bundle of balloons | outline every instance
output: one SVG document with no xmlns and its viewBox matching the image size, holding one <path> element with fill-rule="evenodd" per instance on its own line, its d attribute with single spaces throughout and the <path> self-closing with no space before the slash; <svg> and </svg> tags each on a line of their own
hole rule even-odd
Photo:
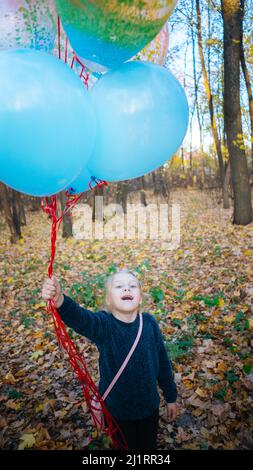
<svg viewBox="0 0 253 470">
<path fill-rule="evenodd" d="M 167 22 L 178 0 L 111 0 L 0 0 L 0 181 L 21 192 L 38 197 L 50 196 L 69 188 L 77 194 L 87 190 L 92 176 L 107 181 L 120 181 L 141 176 L 156 169 L 169 160 L 181 145 L 188 126 L 188 105 L 184 90 L 174 76 L 163 66 L 168 46 L 168 31 Z M 97 78 L 91 90 L 87 91 L 80 79 L 67 64 L 57 58 L 54 53 L 57 30 L 57 17 L 60 17 L 63 28 L 74 51 Z"/>
</svg>

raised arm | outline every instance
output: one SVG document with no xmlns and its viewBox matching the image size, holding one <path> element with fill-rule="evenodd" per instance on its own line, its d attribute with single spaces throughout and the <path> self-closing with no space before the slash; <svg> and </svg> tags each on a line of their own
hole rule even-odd
<svg viewBox="0 0 253 470">
<path fill-rule="evenodd" d="M 44 300 L 53 299 L 56 307 L 62 319 L 66 325 L 74 329 L 78 333 L 86 337 L 98 345 L 104 342 L 107 319 L 107 313 L 103 311 L 93 312 L 82 307 L 69 297 L 61 292 L 59 281 L 54 276 L 52 279 L 48 279 L 44 282 L 42 290 L 42 296 Z"/>
</svg>

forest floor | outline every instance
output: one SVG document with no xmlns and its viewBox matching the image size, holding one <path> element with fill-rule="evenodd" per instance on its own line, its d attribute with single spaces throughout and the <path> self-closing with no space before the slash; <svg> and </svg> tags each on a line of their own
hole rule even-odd
<svg viewBox="0 0 253 470">
<path fill-rule="evenodd" d="M 170 203 L 180 204 L 181 238 L 179 246 L 169 251 L 161 240 L 79 240 L 75 238 L 63 239 L 59 232 L 54 270 L 66 293 L 87 308 L 97 309 L 101 306 L 102 286 L 105 274 L 113 271 L 117 267 L 127 267 L 137 270 L 143 285 L 145 310 L 153 314 L 159 323 L 172 363 L 178 390 L 178 418 L 172 423 L 166 422 L 164 403 L 161 391 L 160 422 L 157 449 L 253 449 L 253 354 L 253 315 L 252 311 L 253 291 L 253 223 L 245 227 L 232 225 L 232 209 L 224 210 L 211 195 L 193 190 L 177 190 L 171 194 Z M 46 303 L 41 299 L 41 285 L 46 277 L 50 245 L 50 221 L 42 211 L 27 213 L 27 225 L 22 228 L 23 237 L 15 246 L 9 243 L 9 233 L 4 221 L 0 220 L 1 235 L 0 244 L 1 371 L 2 381 L 0 396 L 0 447 L 6 449 L 84 449 L 91 434 L 94 439 L 89 448 L 109 448 L 110 443 L 106 436 L 96 436 L 88 412 L 82 399 L 82 392 L 63 352 L 59 350 L 51 317 L 45 310 Z M 69 332 L 84 356 L 94 381 L 98 383 L 97 348 L 84 338 L 71 331 Z"/>
</svg>

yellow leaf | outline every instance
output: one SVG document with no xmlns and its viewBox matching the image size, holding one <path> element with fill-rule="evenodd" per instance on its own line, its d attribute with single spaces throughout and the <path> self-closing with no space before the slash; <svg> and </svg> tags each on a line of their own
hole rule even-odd
<svg viewBox="0 0 253 470">
<path fill-rule="evenodd" d="M 44 355 L 44 351 L 42 350 L 37 350 L 39 351 L 35 351 L 30 357 L 33 361 L 35 358 L 35 360 L 39 358 L 39 357 Z"/>
<path fill-rule="evenodd" d="M 7 407 L 16 411 L 18 411 L 21 407 L 21 403 L 17 401 L 16 403 L 14 400 L 8 400 L 5 404 Z"/>
<path fill-rule="evenodd" d="M 27 374 L 27 371 L 24 369 L 20 369 L 22 370 L 17 371 L 15 375 L 17 376 L 15 377 L 21 377 Z"/>
<path fill-rule="evenodd" d="M 34 309 L 45 308 L 46 304 L 46 302 L 40 302 L 42 303 L 35 304 L 33 307 Z"/>
<path fill-rule="evenodd" d="M 187 292 L 186 292 L 183 298 L 183 300 L 190 300 L 193 296 L 194 295 L 193 292 L 189 291 Z"/>
<path fill-rule="evenodd" d="M 227 370 L 227 366 L 224 362 L 220 362 L 216 368 L 216 371 L 225 372 Z"/>
<path fill-rule="evenodd" d="M 20 332 L 24 330 L 25 328 L 25 326 L 24 325 L 20 325 L 17 329 L 18 332 Z"/>
<path fill-rule="evenodd" d="M 189 389 L 193 388 L 194 385 L 188 380 L 184 380 L 183 378 L 183 383 L 185 387 Z"/>
<path fill-rule="evenodd" d="M 14 278 L 13 277 L 9 277 L 7 280 L 8 285 L 9 284 L 14 282 Z"/>
<path fill-rule="evenodd" d="M 43 411 L 44 407 L 44 404 L 42 403 L 38 405 L 35 407 L 35 412 L 38 413 L 41 411 Z"/>
<path fill-rule="evenodd" d="M 34 331 L 33 336 L 36 338 L 40 338 L 44 336 L 44 333 L 41 331 L 39 330 L 35 332 Z"/>
<path fill-rule="evenodd" d="M 218 301 L 219 308 L 220 306 L 222 308 L 225 304 L 224 300 L 222 299 L 224 298 L 219 298 Z"/>
<path fill-rule="evenodd" d="M 23 434 L 20 439 L 21 441 L 19 445 L 18 450 L 24 450 L 25 448 L 29 448 L 33 447 L 36 441 L 35 442 L 35 438 L 33 434 Z"/>
<path fill-rule="evenodd" d="M 208 396 L 208 395 L 207 391 L 200 388 L 197 388 L 195 391 L 195 393 L 199 396 L 204 398 Z"/>
<path fill-rule="evenodd" d="M 199 327 L 199 331 L 201 332 L 205 332 L 207 328 L 208 327 L 204 324 L 201 324 Z"/>
<path fill-rule="evenodd" d="M 230 314 L 228 315 L 227 315 L 223 317 L 223 321 L 226 323 L 230 323 L 234 322 L 235 318 L 234 314 Z"/>
<path fill-rule="evenodd" d="M 15 384 L 16 381 L 12 373 L 10 372 L 8 372 L 5 377 L 5 382 L 12 385 Z"/>
<path fill-rule="evenodd" d="M 253 319 L 251 318 L 249 319 L 248 320 L 249 324 L 249 328 L 253 328 Z"/>
<path fill-rule="evenodd" d="M 252 254 L 252 251 L 250 250 L 243 250 L 243 255 L 246 257 Z"/>
</svg>

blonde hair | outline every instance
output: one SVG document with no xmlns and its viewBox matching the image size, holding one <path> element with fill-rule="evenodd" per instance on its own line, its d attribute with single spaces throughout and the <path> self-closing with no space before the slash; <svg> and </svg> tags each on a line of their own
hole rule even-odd
<svg viewBox="0 0 253 470">
<path fill-rule="evenodd" d="M 119 269 L 113 273 L 106 277 L 105 282 L 104 286 L 105 288 L 104 305 L 104 310 L 108 310 L 108 306 L 106 303 L 106 296 L 109 291 L 110 288 L 114 277 L 119 274 L 129 274 L 133 276 L 136 280 L 138 283 L 140 289 L 142 288 L 141 283 L 137 276 L 137 274 L 133 271 L 130 270 L 126 268 L 122 268 L 124 269 Z"/>
</svg>

